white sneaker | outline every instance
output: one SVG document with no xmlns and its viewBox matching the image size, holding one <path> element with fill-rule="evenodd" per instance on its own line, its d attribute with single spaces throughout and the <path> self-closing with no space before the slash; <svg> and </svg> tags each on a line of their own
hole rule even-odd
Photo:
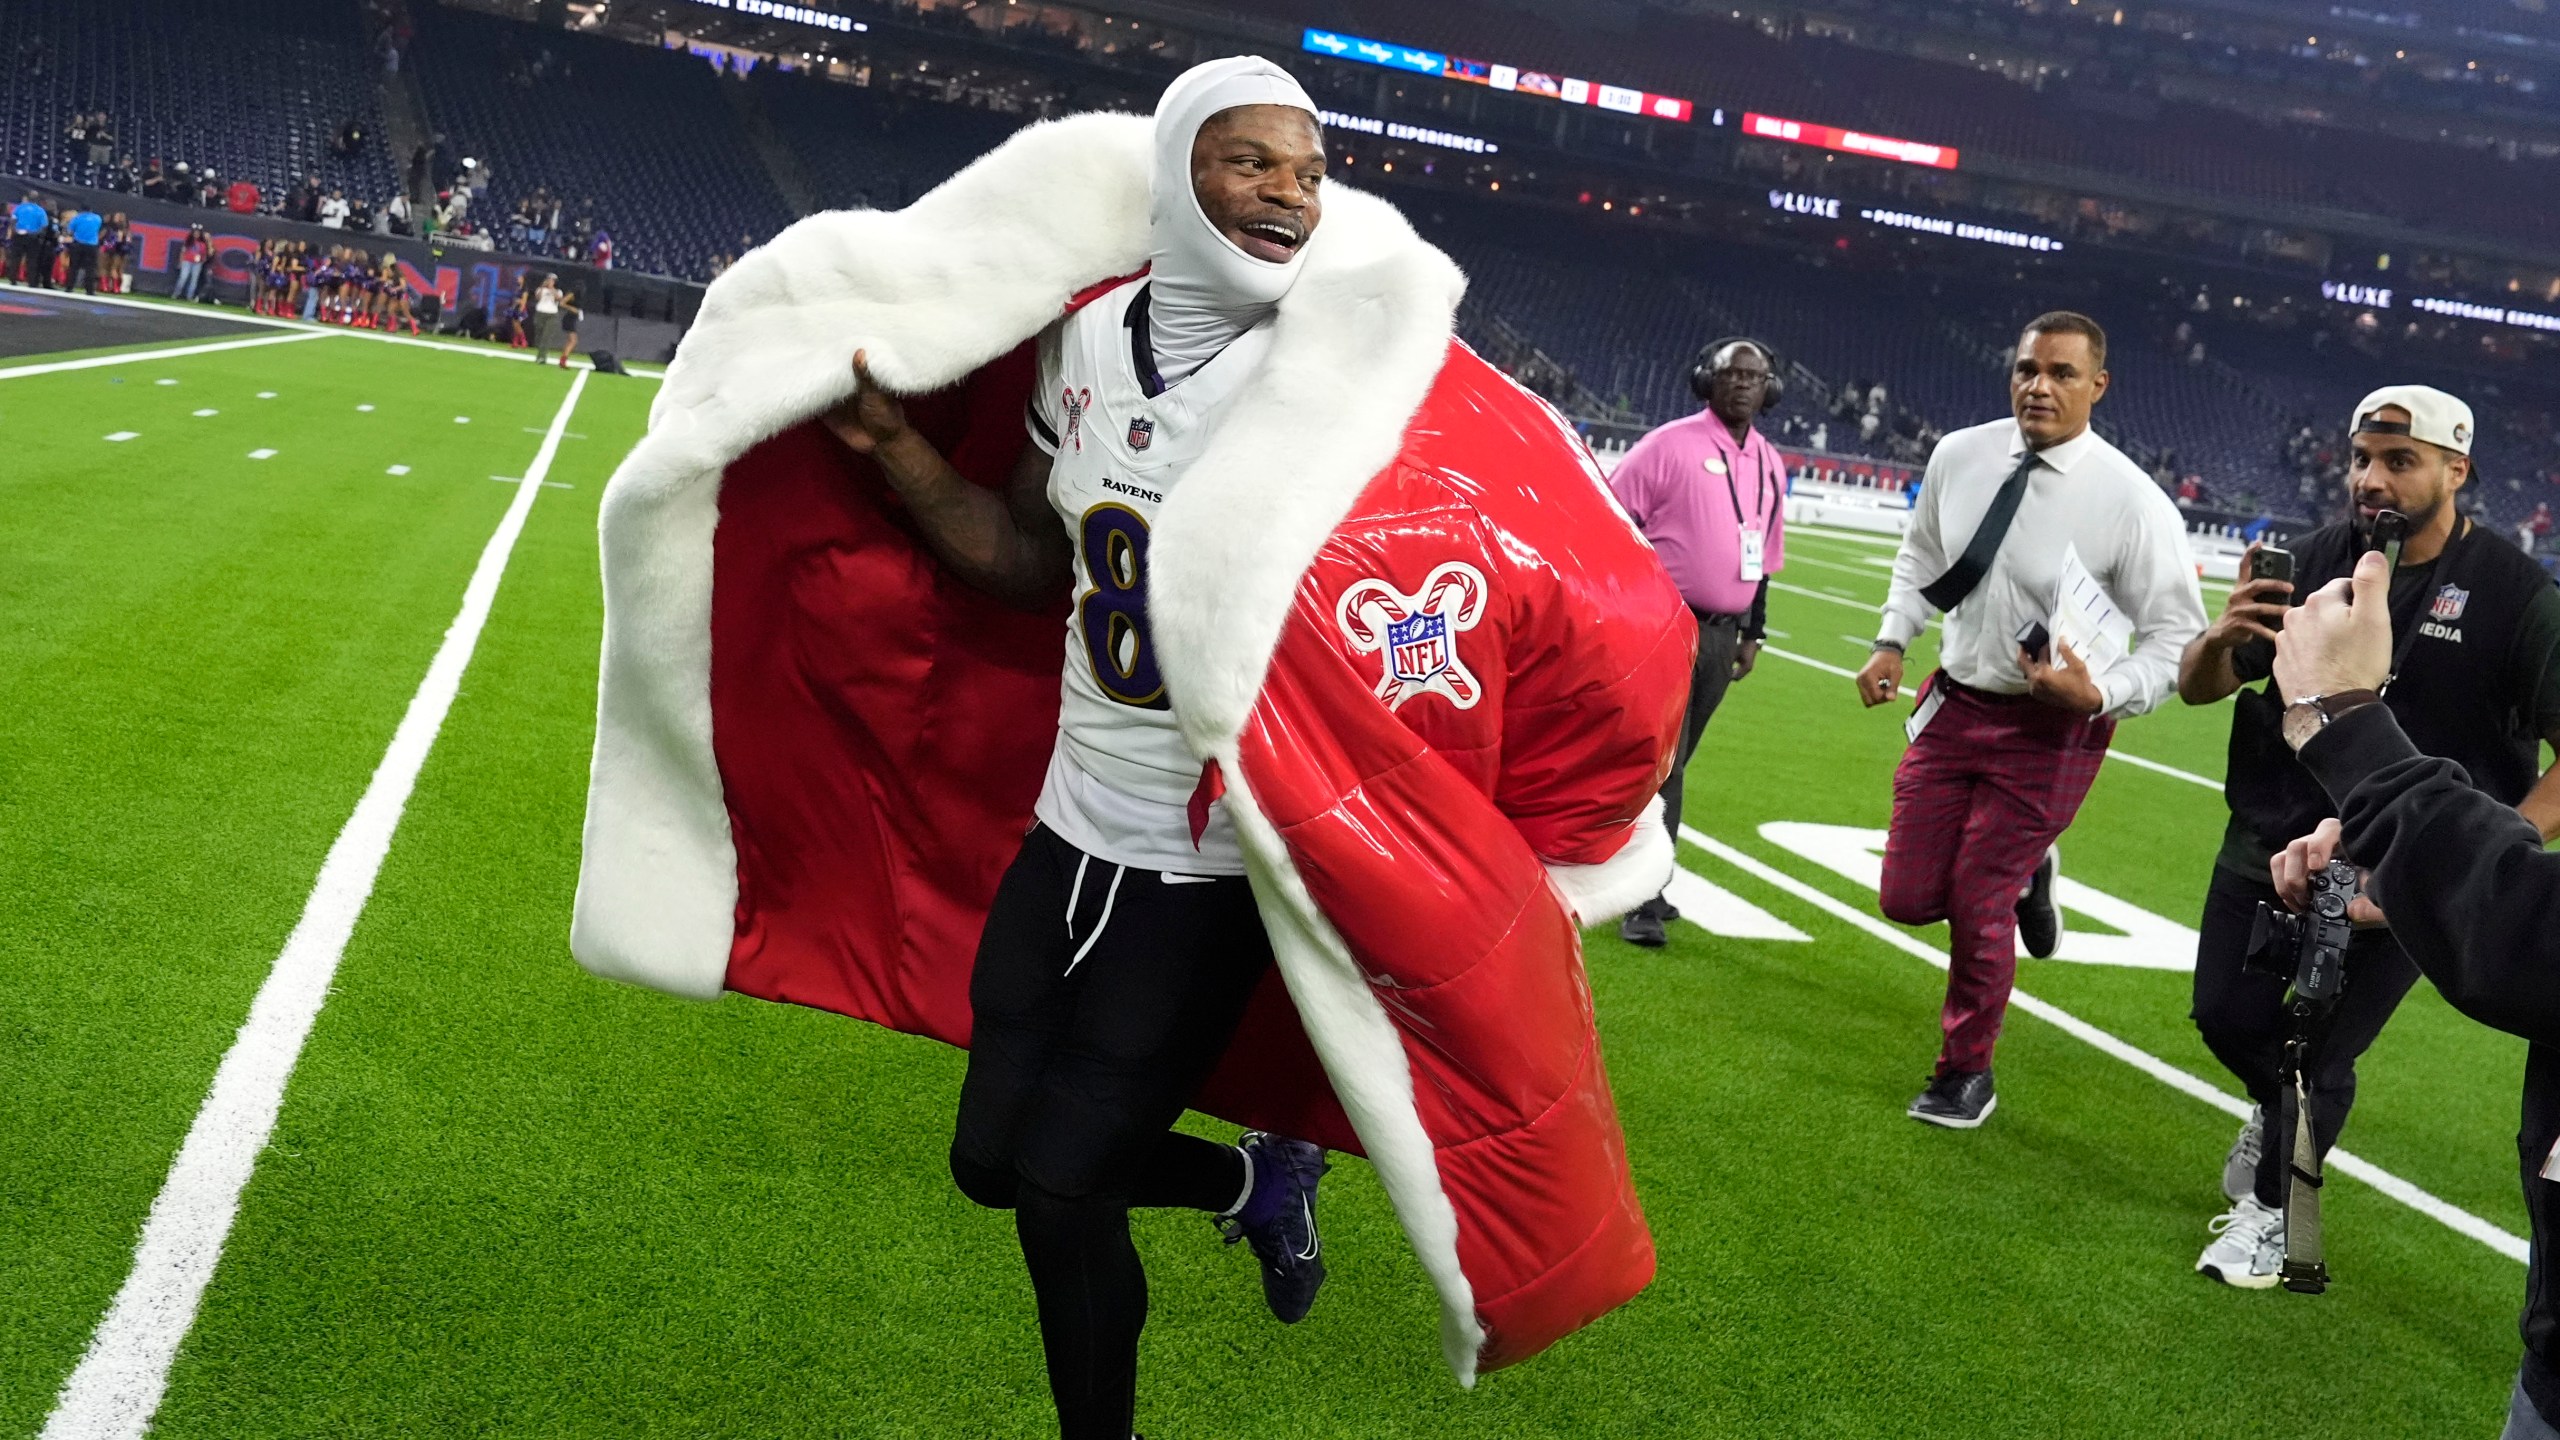
<svg viewBox="0 0 2560 1440">
<path fill-rule="evenodd" d="M 2236 1201 L 2231 1210 L 2208 1223 L 2216 1237 L 2201 1254 L 2195 1267 L 2200 1273 L 2237 1288 L 2268 1289 L 2278 1284 L 2286 1233 L 2282 1211 L 2260 1205 L 2252 1195 Z"/>
<path fill-rule="evenodd" d="M 2262 1108 L 2253 1106 L 2248 1119 L 2240 1130 L 2227 1155 L 2222 1178 L 2222 1189 L 2227 1200 L 2235 1203 L 2254 1195 L 2256 1170 L 2262 1157 L 2265 1135 L 2265 1119 Z"/>
</svg>

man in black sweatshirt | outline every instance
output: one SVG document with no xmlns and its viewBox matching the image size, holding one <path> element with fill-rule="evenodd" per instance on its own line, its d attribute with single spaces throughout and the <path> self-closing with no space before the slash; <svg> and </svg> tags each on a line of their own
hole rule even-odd
<svg viewBox="0 0 2560 1440">
<path fill-rule="evenodd" d="M 2474 786 L 2458 763 L 2421 754 L 2377 693 L 2389 674 L 2393 649 L 2386 565 L 2379 554 L 2367 554 L 2349 580 L 2333 581 L 2294 611 L 2278 640 L 2273 677 L 2292 702 L 2283 716 L 2283 737 L 2338 806 L 2338 815 L 2273 858 L 2273 880 L 2287 903 L 2299 909 L 2307 897 L 2307 876 L 2339 852 L 2368 871 L 2366 895 L 2349 914 L 2364 923 L 2388 922 L 2400 944 L 2451 1005 L 2471 1018 L 2530 1041 L 2518 1144 L 2531 1232 L 2526 1301 L 2521 1323 L 2524 1351 L 2502 1440 L 2560 1440 L 2560 1320 L 2547 1244 L 2560 1221 L 2560 854 L 2548 853 L 2534 824 Z"/>
</svg>

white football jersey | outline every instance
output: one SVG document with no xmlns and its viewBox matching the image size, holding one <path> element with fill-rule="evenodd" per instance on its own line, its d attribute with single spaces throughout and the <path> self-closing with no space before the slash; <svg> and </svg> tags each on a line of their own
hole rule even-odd
<svg viewBox="0 0 2560 1440">
<path fill-rule="evenodd" d="M 1144 283 L 1137 279 L 1107 293 L 1045 330 L 1039 341 L 1039 376 L 1026 418 L 1034 441 L 1053 458 L 1047 494 L 1074 547 L 1075 603 L 1068 618 L 1060 736 L 1035 814 L 1054 831 L 1085 852 L 1135 868 L 1195 874 L 1243 874 L 1242 853 L 1223 807 L 1212 807 L 1209 828 L 1194 848 L 1188 810 L 1203 769 L 1177 730 L 1146 621 L 1148 549 L 1155 514 L 1206 442 L 1221 403 L 1256 372 L 1269 344 L 1269 324 L 1253 327 L 1179 384 L 1150 397 L 1139 367 L 1152 360 L 1129 315 Z"/>
</svg>

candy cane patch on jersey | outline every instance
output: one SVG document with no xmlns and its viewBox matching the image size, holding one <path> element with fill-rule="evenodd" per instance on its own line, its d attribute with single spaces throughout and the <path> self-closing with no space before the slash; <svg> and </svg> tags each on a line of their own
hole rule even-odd
<svg viewBox="0 0 2560 1440">
<path fill-rule="evenodd" d="M 1383 653 L 1382 673 L 1375 692 L 1392 709 L 1423 693 L 1438 694 L 1461 710 L 1474 707 L 1482 697 L 1482 688 L 1457 651 L 1457 635 L 1474 628 L 1482 616 L 1489 590 L 1483 575 L 1471 565 L 1453 561 L 1432 568 L 1417 592 L 1406 593 L 1380 577 L 1363 578 L 1345 589 L 1337 603 L 1337 622 L 1357 654 Z"/>
<path fill-rule="evenodd" d="M 1068 386 L 1061 390 L 1061 401 L 1067 420 L 1066 437 L 1076 452 L 1081 453 L 1081 424 L 1083 416 L 1092 403 L 1092 392 L 1090 388 Z"/>
</svg>

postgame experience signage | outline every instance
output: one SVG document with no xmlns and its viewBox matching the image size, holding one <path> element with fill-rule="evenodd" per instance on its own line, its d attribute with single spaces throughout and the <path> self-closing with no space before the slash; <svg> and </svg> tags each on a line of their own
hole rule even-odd
<svg viewBox="0 0 2560 1440">
<path fill-rule="evenodd" d="M 1740 127 L 1745 136 L 1809 145 L 1836 151 L 1945 169 L 1957 168 L 1959 151 L 1954 148 L 1747 112 Z"/>
<path fill-rule="evenodd" d="M 1493 89 L 1541 96 L 1570 104 L 1587 105 L 1626 114 L 1688 123 L 1693 117 L 1694 105 L 1685 99 L 1463 57 L 1310 27 L 1302 32 L 1303 51 L 1412 73 L 1487 86 Z"/>
<path fill-rule="evenodd" d="M 2475 321 L 2560 334 L 2560 316 L 2513 307 L 2434 296 L 2399 296 L 2410 309 L 2449 318 Z M 2365 309 L 2389 309 L 2395 306 L 2395 290 L 2389 287 L 2343 282 L 2323 281 L 2319 290 L 2324 299 Z"/>
<path fill-rule="evenodd" d="M 1500 147 L 1494 142 L 1470 135 L 1331 110 L 1319 110 L 1319 120 L 1328 131 L 1348 131 L 1474 154 L 1497 154 Z"/>
<path fill-rule="evenodd" d="M 870 29 L 867 23 L 834 13 L 780 0 L 692 0 L 696 4 L 764 18 L 776 19 L 845 33 L 866 32 Z"/>
<path fill-rule="evenodd" d="M 1963 220 L 1877 208 L 1862 208 L 1853 212 L 1857 218 L 1879 226 L 2043 253 L 2056 253 L 2065 249 L 2062 241 L 2041 234 Z M 1843 219 L 1843 202 L 1835 197 L 1776 189 L 1766 192 L 1770 209 L 1831 220 Z"/>
</svg>

